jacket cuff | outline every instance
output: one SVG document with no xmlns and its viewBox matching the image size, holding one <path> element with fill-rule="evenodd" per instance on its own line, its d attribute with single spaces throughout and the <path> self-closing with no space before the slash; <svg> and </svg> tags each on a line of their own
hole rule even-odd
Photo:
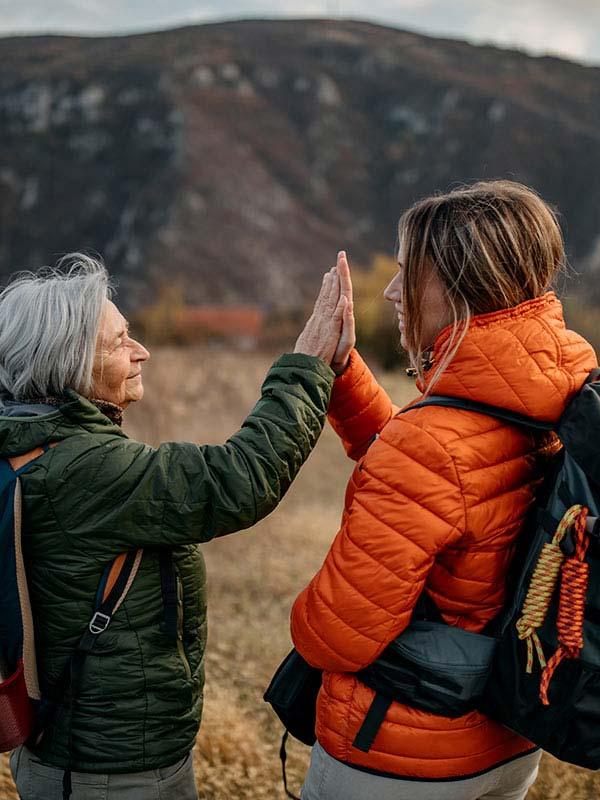
<svg viewBox="0 0 600 800">
<path fill-rule="evenodd" d="M 329 382 L 333 383 L 336 376 L 331 367 L 319 357 L 298 353 L 286 353 L 282 355 L 273 363 L 271 368 L 286 367 L 293 367 L 312 370 L 316 372 Z"/>
<path fill-rule="evenodd" d="M 366 365 L 359 353 L 355 348 L 350 353 L 347 367 L 341 375 L 335 377 L 333 385 L 331 401 L 332 407 L 351 389 L 360 381 L 366 369 Z"/>
</svg>

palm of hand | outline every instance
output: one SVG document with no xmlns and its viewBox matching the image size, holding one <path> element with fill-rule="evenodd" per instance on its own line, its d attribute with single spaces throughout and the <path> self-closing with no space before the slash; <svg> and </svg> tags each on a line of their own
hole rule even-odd
<svg viewBox="0 0 600 800">
<path fill-rule="evenodd" d="M 312 314 L 296 343 L 295 351 L 317 356 L 331 365 L 338 375 L 346 368 L 349 355 L 356 342 L 352 297 L 352 286 L 346 254 L 342 252 L 338 254 L 337 264 L 324 275 L 322 286 Z"/>
</svg>

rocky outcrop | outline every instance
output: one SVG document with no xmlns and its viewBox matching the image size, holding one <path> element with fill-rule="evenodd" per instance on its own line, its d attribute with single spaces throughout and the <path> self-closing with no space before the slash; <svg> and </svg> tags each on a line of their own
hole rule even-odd
<svg viewBox="0 0 600 800">
<path fill-rule="evenodd" d="M 346 247 L 356 260 L 366 262 L 373 252 L 393 250 L 396 220 L 404 207 L 424 194 L 478 178 L 512 177 L 532 185 L 562 210 L 571 262 L 584 272 L 580 280 L 589 288 L 599 270 L 600 202 L 600 69 L 514 52 L 425 37 L 363 23 L 315 21 L 254 21 L 202 26 L 161 33 L 122 38 L 22 37 L 0 41 L 0 274 L 49 263 L 60 253 L 85 248 L 100 252 L 119 279 L 122 303 L 132 308 L 149 301 L 158 286 L 182 283 L 189 303 L 258 303 L 268 307 L 297 306 L 314 292 L 318 273 L 333 261 L 337 248 Z"/>
</svg>

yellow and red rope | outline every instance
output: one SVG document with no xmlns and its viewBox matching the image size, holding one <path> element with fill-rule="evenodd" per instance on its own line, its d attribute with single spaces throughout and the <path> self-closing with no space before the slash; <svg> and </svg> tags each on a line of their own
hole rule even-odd
<svg viewBox="0 0 600 800">
<path fill-rule="evenodd" d="M 577 659 L 583 646 L 583 626 L 586 596 L 589 577 L 589 567 L 585 559 L 589 541 L 586 533 L 587 507 L 575 504 L 567 510 L 560 523 L 551 542 L 544 545 L 534 571 L 520 617 L 516 624 L 519 637 L 527 642 L 527 656 L 526 671 L 530 674 L 533 670 L 534 648 L 543 671 L 540 686 L 540 699 L 544 705 L 549 705 L 548 692 L 549 684 L 559 663 L 565 658 Z M 559 606 L 557 624 L 559 647 L 547 663 L 537 631 L 544 622 L 559 575 L 561 579 Z M 560 546 L 568 531 L 573 528 L 575 532 L 575 554 L 567 559 Z"/>
</svg>

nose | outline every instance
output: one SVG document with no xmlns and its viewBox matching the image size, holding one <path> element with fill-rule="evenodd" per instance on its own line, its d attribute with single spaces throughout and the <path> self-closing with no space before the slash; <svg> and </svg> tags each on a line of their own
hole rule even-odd
<svg viewBox="0 0 600 800">
<path fill-rule="evenodd" d="M 133 340 L 133 345 L 131 352 L 131 360 L 137 362 L 143 362 L 149 359 L 150 355 L 149 351 L 145 348 L 142 344 L 135 340 Z"/>
<path fill-rule="evenodd" d="M 389 301 L 394 302 L 399 302 L 401 299 L 401 284 L 400 275 L 398 272 L 390 282 L 385 289 L 383 293 L 384 298 Z"/>
</svg>

